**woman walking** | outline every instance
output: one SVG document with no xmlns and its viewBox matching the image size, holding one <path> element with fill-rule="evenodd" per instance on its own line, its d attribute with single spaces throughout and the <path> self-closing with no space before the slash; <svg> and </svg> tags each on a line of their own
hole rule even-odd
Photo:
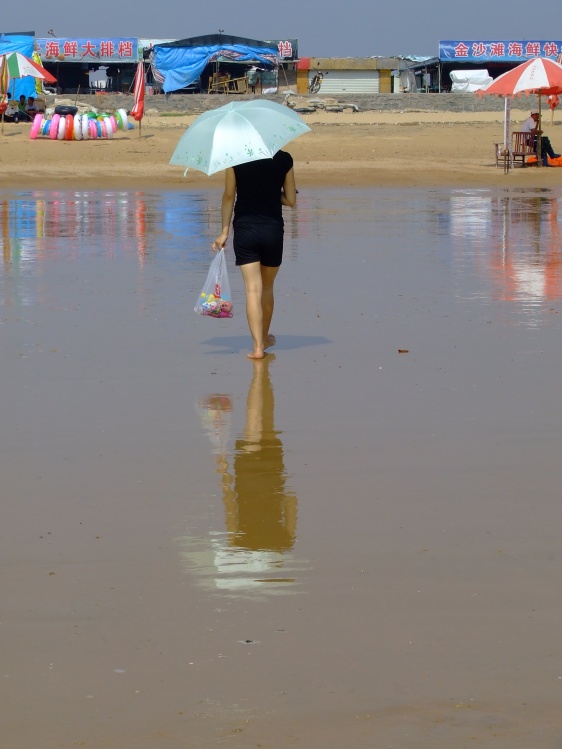
<svg viewBox="0 0 562 749">
<path fill-rule="evenodd" d="M 233 226 L 233 247 L 236 259 L 236 265 L 240 267 L 246 291 L 246 312 L 253 343 L 253 351 L 247 357 L 251 359 L 262 359 L 265 355 L 265 350 L 275 344 L 275 337 L 269 332 L 274 308 L 274 282 L 282 261 L 284 228 L 282 206 L 294 207 L 296 203 L 296 190 L 292 156 L 286 152 L 278 151 L 274 157 L 251 162 L 228 168 L 225 175 L 225 185 L 221 206 L 222 230 L 212 246 L 214 252 L 224 248 L 229 236 L 231 221 Z"/>
</svg>

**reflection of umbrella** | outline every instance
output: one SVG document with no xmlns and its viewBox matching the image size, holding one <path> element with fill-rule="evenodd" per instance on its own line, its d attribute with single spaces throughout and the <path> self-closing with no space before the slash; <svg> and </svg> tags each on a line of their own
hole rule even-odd
<svg viewBox="0 0 562 749">
<path fill-rule="evenodd" d="M 552 94 L 547 97 L 547 102 L 549 107 L 551 111 L 551 125 L 554 121 L 554 109 L 558 106 L 560 102 L 558 94 Z"/>
<path fill-rule="evenodd" d="M 30 76 L 44 80 L 50 83 L 56 82 L 56 80 L 45 68 L 19 52 L 12 52 L 4 55 L 0 55 L 0 58 L 4 58 L 7 63 L 9 77 L 12 79 Z"/>
<path fill-rule="evenodd" d="M 141 121 L 144 114 L 145 81 L 144 70 L 144 65 L 142 61 L 140 61 L 137 66 L 137 67 L 134 79 L 134 105 L 130 113 L 135 120 L 139 122 L 139 138 L 141 135 Z"/>
<path fill-rule="evenodd" d="M 280 148 L 298 136 L 310 130 L 298 114 L 285 106 L 269 101 L 260 99 L 256 100 L 230 103 L 200 115 L 179 140 L 170 160 L 171 164 L 192 167 L 209 175 L 232 166 L 266 158 L 272 158 Z"/>
<path fill-rule="evenodd" d="M 523 92 L 527 95 L 533 93 L 538 95 L 538 111 L 539 117 L 537 125 L 539 132 L 541 128 L 541 97 L 545 95 L 558 94 L 562 93 L 562 65 L 548 58 L 533 58 L 498 77 L 489 84 L 476 92 L 477 95 L 520 96 Z M 537 140 L 537 165 L 541 166 L 542 162 L 541 155 L 541 141 L 540 136 Z"/>
</svg>

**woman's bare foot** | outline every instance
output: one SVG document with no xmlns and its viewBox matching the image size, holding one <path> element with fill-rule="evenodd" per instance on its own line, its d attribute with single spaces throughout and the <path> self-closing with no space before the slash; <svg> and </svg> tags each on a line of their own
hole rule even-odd
<svg viewBox="0 0 562 749">
<path fill-rule="evenodd" d="M 266 352 L 257 350 L 247 354 L 247 358 L 248 358 L 252 360 L 257 360 L 262 359 L 266 356 Z"/>
<path fill-rule="evenodd" d="M 264 347 L 264 349 L 270 348 L 276 344 L 276 339 L 274 335 L 270 334 L 268 334 L 268 335 L 265 340 L 266 340 Z"/>
</svg>

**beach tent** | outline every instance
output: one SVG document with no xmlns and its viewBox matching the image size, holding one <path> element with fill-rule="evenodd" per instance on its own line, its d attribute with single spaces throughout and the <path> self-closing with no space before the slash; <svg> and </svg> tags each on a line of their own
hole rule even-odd
<svg viewBox="0 0 562 749">
<path fill-rule="evenodd" d="M 190 38 L 168 43 L 158 44 L 153 47 L 154 55 L 154 66 L 164 78 L 162 89 L 166 93 L 185 88 L 197 80 L 209 63 L 216 62 L 232 62 L 254 64 L 270 69 L 278 66 L 278 50 L 276 44 L 222 34 L 214 34 Z"/>
<path fill-rule="evenodd" d="M 451 93 L 473 93 L 489 84 L 493 79 L 489 74 L 487 69 L 479 70 L 453 70 L 449 73 L 452 82 Z"/>
<path fill-rule="evenodd" d="M 34 32 L 29 33 L 16 34 L 8 33 L 0 34 L 0 55 L 7 54 L 13 52 L 19 52 L 31 59 L 35 48 L 35 41 Z M 36 95 L 35 79 L 27 75 L 25 78 L 17 79 L 10 81 L 9 89 L 13 99 L 18 99 L 22 93 L 27 97 Z"/>
</svg>

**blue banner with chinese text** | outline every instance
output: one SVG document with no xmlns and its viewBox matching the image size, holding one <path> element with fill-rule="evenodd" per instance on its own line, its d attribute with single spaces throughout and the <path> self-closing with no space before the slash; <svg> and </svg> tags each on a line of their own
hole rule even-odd
<svg viewBox="0 0 562 749">
<path fill-rule="evenodd" d="M 490 62 L 494 61 L 519 63 L 535 57 L 546 57 L 556 60 L 562 52 L 562 41 L 505 40 L 478 41 L 474 40 L 439 41 L 439 61 L 480 62 Z"/>
</svg>

